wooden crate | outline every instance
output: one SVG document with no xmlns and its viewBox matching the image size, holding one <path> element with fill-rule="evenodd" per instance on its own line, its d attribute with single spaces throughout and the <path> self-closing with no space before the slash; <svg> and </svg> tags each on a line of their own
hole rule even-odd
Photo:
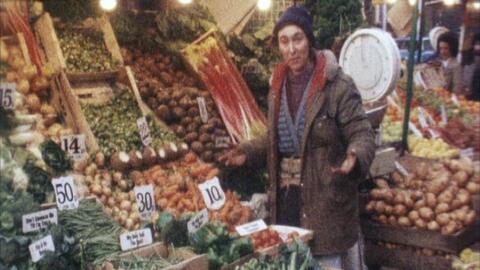
<svg viewBox="0 0 480 270">
<path fill-rule="evenodd" d="M 135 79 L 131 71 L 130 67 L 122 67 L 118 72 L 116 78 L 104 81 L 99 81 L 95 82 L 89 81 L 79 81 L 73 82 L 69 80 L 66 72 L 61 72 L 59 76 L 59 87 L 56 89 L 60 92 L 59 96 L 65 101 L 65 107 L 68 112 L 69 117 L 66 119 L 68 124 L 70 118 L 76 132 L 84 134 L 86 138 L 86 144 L 89 153 L 97 151 L 99 146 L 92 130 L 83 113 L 81 106 L 83 104 L 94 104 L 98 105 L 106 103 L 115 96 L 114 86 L 119 83 L 126 85 L 132 92 L 143 115 L 150 115 L 155 123 L 162 129 L 170 131 L 167 125 L 158 119 L 148 108 L 141 99 Z"/>
<path fill-rule="evenodd" d="M 193 253 L 189 252 L 180 251 L 175 255 L 185 260 L 180 263 L 163 269 L 161 270 L 208 270 L 208 259 L 206 254 L 201 255 L 197 255 Z M 151 245 L 134 250 L 123 253 L 120 257 L 128 258 L 137 257 L 153 257 L 157 256 L 162 257 L 167 257 L 170 252 L 166 246 L 163 243 L 159 242 Z M 155 268 L 151 270 L 156 270 Z"/>
<path fill-rule="evenodd" d="M 273 229 L 278 232 L 280 236 L 286 238 L 290 232 L 298 232 L 299 236 L 299 239 L 306 243 L 313 239 L 314 232 L 310 230 L 305 229 L 296 227 L 280 225 L 270 225 L 269 227 Z M 280 250 L 280 247 L 284 244 L 279 244 L 260 250 L 256 251 L 260 254 L 272 255 L 273 256 L 278 254 Z"/>
<path fill-rule="evenodd" d="M 393 243 L 424 248 L 452 253 L 457 253 L 480 239 L 480 219 L 477 219 L 475 223 L 453 235 L 442 235 L 442 233 L 425 230 L 390 226 L 382 224 L 366 219 L 362 219 L 361 222 L 362 229 L 365 239 L 376 241 L 388 242 Z"/>
<path fill-rule="evenodd" d="M 399 249 L 388 249 L 385 247 L 379 246 L 372 243 L 365 243 L 365 258 L 367 265 L 378 267 L 380 266 L 391 267 L 395 269 L 416 270 L 451 270 L 451 261 L 441 256 L 422 256 L 417 254 L 410 250 L 398 248 Z M 371 269 L 378 269 L 376 268 L 368 268 Z"/>
<path fill-rule="evenodd" d="M 34 28 L 45 51 L 46 57 L 49 63 L 51 63 L 55 70 L 65 70 L 68 80 L 73 82 L 80 81 L 102 81 L 110 79 L 115 79 L 118 75 L 120 68 L 116 70 L 110 71 L 90 73 L 76 72 L 71 72 L 66 69 L 66 63 L 54 25 L 53 21 L 49 13 L 45 13 L 34 23 Z M 110 22 L 106 16 L 101 17 L 91 21 L 92 23 L 79 26 L 79 31 L 87 31 L 90 29 L 95 29 L 103 32 L 104 42 L 114 61 L 118 62 L 122 67 L 124 62 L 121 54 L 120 49 Z"/>
</svg>

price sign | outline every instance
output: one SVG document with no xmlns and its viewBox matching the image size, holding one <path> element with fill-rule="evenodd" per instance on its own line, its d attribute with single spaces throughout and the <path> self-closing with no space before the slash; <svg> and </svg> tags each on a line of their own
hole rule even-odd
<svg viewBox="0 0 480 270">
<path fill-rule="evenodd" d="M 137 119 L 137 125 L 139 129 L 139 133 L 143 144 L 144 146 L 148 146 L 152 142 L 152 138 L 151 137 L 149 127 L 147 122 L 146 117 L 141 117 Z"/>
<path fill-rule="evenodd" d="M 225 136 L 221 136 L 223 137 L 216 137 L 215 140 L 215 148 L 219 149 L 220 148 L 227 148 L 229 147 L 231 142 L 229 137 Z"/>
<path fill-rule="evenodd" d="M 460 106 L 460 103 L 456 94 L 452 94 L 451 99 L 453 104 L 457 106 Z"/>
<path fill-rule="evenodd" d="M 22 216 L 22 229 L 23 233 L 34 232 L 46 228 L 51 224 L 58 224 L 58 217 L 56 208 L 36 212 L 28 214 Z"/>
<path fill-rule="evenodd" d="M 122 251 L 124 251 L 129 250 L 148 245 L 153 243 L 152 233 L 149 227 L 145 229 L 143 229 L 129 232 L 121 234 L 120 237 L 120 242 Z"/>
<path fill-rule="evenodd" d="M 221 208 L 222 208 L 225 203 L 226 197 L 222 188 L 220 185 L 219 178 L 215 177 L 203 183 L 198 185 L 203 197 L 205 203 L 208 209 L 217 210 Z"/>
<path fill-rule="evenodd" d="M 203 97 L 197 97 L 197 101 L 200 113 L 201 119 L 203 123 L 207 123 L 208 119 L 209 119 L 208 114 L 207 108 L 206 107 L 205 98 Z"/>
<path fill-rule="evenodd" d="M 252 234 L 256 232 L 262 231 L 266 229 L 267 229 L 267 225 L 265 223 L 261 218 L 260 220 L 258 220 L 238 226 L 235 227 L 236 231 L 238 232 L 240 236 L 244 236 Z"/>
<path fill-rule="evenodd" d="M 36 263 L 37 262 L 44 256 L 47 251 L 51 251 L 53 252 L 55 251 L 55 247 L 53 243 L 52 235 L 48 235 L 36 241 L 29 245 L 29 249 L 32 261 L 32 262 Z"/>
<path fill-rule="evenodd" d="M 209 220 L 209 216 L 208 211 L 206 208 L 202 210 L 196 215 L 192 218 L 190 220 L 187 224 L 187 226 L 189 233 L 194 233 L 208 223 Z"/>
<path fill-rule="evenodd" d="M 85 141 L 85 135 L 81 134 L 77 135 L 73 135 L 61 136 L 61 148 L 66 152 L 67 152 L 70 157 L 75 160 L 82 160 L 86 158 L 87 156 L 86 146 Z"/>
<path fill-rule="evenodd" d="M 460 151 L 460 156 L 462 157 L 471 158 L 469 159 L 473 158 L 474 154 L 474 149 L 472 148 L 467 148 Z"/>
<path fill-rule="evenodd" d="M 152 185 L 146 185 L 142 186 L 139 186 L 134 188 L 134 190 L 138 207 L 139 212 L 141 219 L 145 220 L 149 220 L 151 216 L 156 210 L 154 196 L 154 190 Z"/>
<path fill-rule="evenodd" d="M 78 195 L 74 181 L 73 177 L 68 176 L 66 177 L 62 177 L 53 179 L 52 182 L 56 198 L 57 205 L 59 210 L 65 210 L 74 209 L 78 208 L 79 204 L 79 200 Z"/>
<path fill-rule="evenodd" d="M 418 128 L 411 122 L 409 122 L 409 129 L 413 132 L 416 137 L 422 138 L 423 136 L 420 130 L 418 130 Z"/>
<path fill-rule="evenodd" d="M 448 122 L 448 115 L 444 104 L 442 104 L 440 110 L 441 108 L 441 116 L 443 124 L 446 125 Z"/>
<path fill-rule="evenodd" d="M 422 128 L 428 128 L 429 125 L 428 124 L 426 120 L 425 112 L 424 112 L 423 108 L 420 107 L 418 108 L 419 114 L 418 113 L 419 122 Z"/>
<path fill-rule="evenodd" d="M 405 169 L 406 168 L 402 166 L 404 165 L 402 165 L 397 161 L 395 161 L 395 166 L 398 171 L 404 176 L 405 176 L 405 177 L 409 175 L 409 172 Z"/>
<path fill-rule="evenodd" d="M 14 83 L 0 83 L 0 106 L 4 107 L 6 109 L 14 109 L 16 88 L 16 84 Z"/>
</svg>

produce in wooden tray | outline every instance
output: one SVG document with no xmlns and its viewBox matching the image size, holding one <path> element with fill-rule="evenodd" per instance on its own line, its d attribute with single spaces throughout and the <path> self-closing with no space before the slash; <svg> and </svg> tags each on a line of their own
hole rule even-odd
<svg viewBox="0 0 480 270">
<path fill-rule="evenodd" d="M 131 64 L 136 74 L 140 93 L 144 102 L 153 110 L 158 117 L 169 125 L 175 133 L 179 139 L 186 141 L 194 152 L 198 154 L 204 161 L 209 162 L 216 160 L 224 151 L 228 147 L 228 143 L 219 144 L 219 140 L 228 140 L 228 134 L 222 121 L 217 111 L 215 104 L 208 91 L 197 88 L 195 79 L 177 68 L 173 62 L 172 57 L 158 53 L 153 54 L 143 53 L 138 50 L 131 51 L 125 48 L 123 48 L 122 53 L 127 64 Z M 199 102 L 199 98 L 204 100 L 207 118 L 202 120 L 200 111 L 202 106 Z"/>
<path fill-rule="evenodd" d="M 480 193 L 480 172 L 470 159 L 464 158 L 431 163 L 420 162 L 406 178 L 395 172 L 393 176 L 396 186 L 392 187 L 383 179 L 376 180 L 377 187 L 370 192 L 371 200 L 366 207 L 367 211 L 373 214 L 373 218 L 382 223 L 394 226 L 413 227 L 419 229 L 426 229 L 440 232 L 447 235 L 454 234 L 473 223 L 476 217 L 476 213 L 472 208 L 472 196 Z"/>
<path fill-rule="evenodd" d="M 461 95 L 457 97 L 459 106 L 461 108 L 469 113 L 474 116 L 479 114 L 480 112 L 480 102 L 467 100 L 465 97 Z M 434 90 L 437 94 L 439 96 L 447 103 L 452 104 L 454 99 L 452 94 L 451 92 L 447 90 L 442 88 L 439 88 Z"/>
<path fill-rule="evenodd" d="M 119 65 L 119 63 L 115 62 L 107 48 L 104 41 L 103 33 L 92 29 L 87 32 L 87 30 L 79 29 L 72 29 L 61 29 L 59 32 L 59 39 L 61 48 L 66 62 L 67 70 L 71 72 L 98 72 L 115 70 Z"/>
<path fill-rule="evenodd" d="M 210 36 L 196 44 L 191 45 L 186 48 L 185 54 L 195 70 L 200 76 L 206 85 L 209 91 L 212 95 L 232 141 L 237 143 L 263 135 L 266 131 L 266 120 L 265 116 L 256 103 L 254 98 L 240 73 L 229 56 L 214 38 Z"/>
<path fill-rule="evenodd" d="M 118 95 L 107 103 L 99 105 L 89 104 L 82 106 L 86 119 L 89 124 L 102 152 L 107 156 L 110 156 L 116 152 L 124 151 L 129 152 L 132 150 L 138 150 L 143 148 L 143 144 L 141 140 L 137 123 L 137 119 L 142 116 L 141 112 L 133 95 L 129 89 L 125 87 L 118 90 Z M 168 131 L 164 130 L 153 121 L 149 121 L 150 134 L 152 139 L 151 147 L 156 147 L 162 144 L 175 140 L 175 135 Z"/>
<path fill-rule="evenodd" d="M 408 139 L 408 144 L 409 152 L 413 155 L 418 157 L 422 157 L 431 159 L 448 158 L 453 158 L 458 157 L 460 153 L 459 149 L 453 147 L 449 145 L 444 141 L 440 138 L 433 139 L 421 138 L 415 137 L 417 136 L 410 135 Z"/>
<path fill-rule="evenodd" d="M 377 242 L 376 245 L 387 248 L 388 249 L 397 249 L 408 250 L 413 252 L 417 255 L 422 256 L 440 256 L 444 257 L 449 260 L 451 260 L 454 256 L 453 254 L 447 253 L 443 251 L 428 249 L 430 248 L 422 248 L 400 244 L 385 242 Z"/>
<path fill-rule="evenodd" d="M 274 246 L 283 242 L 278 233 L 278 232 L 271 228 L 252 234 L 251 236 L 255 249 L 255 250 L 259 250 L 272 246 Z"/>
<path fill-rule="evenodd" d="M 155 193 L 156 203 L 159 210 L 164 210 L 170 212 L 176 216 L 182 215 L 183 213 L 199 211 L 206 207 L 197 184 L 201 183 L 216 176 L 219 172 L 213 165 L 199 161 L 193 153 L 188 153 L 183 160 L 170 162 L 163 165 L 156 165 L 142 173 L 138 172 L 132 172 L 131 177 L 135 185 L 153 184 Z M 237 195 L 230 191 L 226 191 L 226 204 L 219 210 L 213 211 L 209 211 L 210 219 L 224 222 L 229 225 L 229 229 L 233 232 L 234 226 L 243 224 L 249 221 L 251 217 L 251 209 L 241 205 L 240 201 Z"/>
<path fill-rule="evenodd" d="M 452 265 L 453 269 L 458 270 L 471 270 L 469 269 L 475 270 L 480 268 L 480 261 L 478 258 L 480 257 L 480 253 L 469 248 L 465 248 L 459 255 L 459 257 L 455 258 Z"/>
</svg>

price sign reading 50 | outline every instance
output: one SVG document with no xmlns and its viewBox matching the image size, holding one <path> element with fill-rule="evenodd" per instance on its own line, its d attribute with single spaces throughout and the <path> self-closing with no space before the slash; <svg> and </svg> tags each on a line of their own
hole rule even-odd
<svg viewBox="0 0 480 270">
<path fill-rule="evenodd" d="M 65 210 L 78 208 L 79 204 L 79 200 L 74 182 L 73 177 L 69 176 L 67 177 L 63 177 L 57 178 L 52 180 L 52 184 L 54 189 L 55 194 L 57 203 L 59 210 Z"/>
<path fill-rule="evenodd" d="M 203 183 L 198 185 L 203 197 L 205 203 L 208 209 L 215 210 L 222 208 L 225 203 L 226 199 L 226 197 L 223 190 L 217 177 L 214 177 L 214 178 Z"/>
</svg>

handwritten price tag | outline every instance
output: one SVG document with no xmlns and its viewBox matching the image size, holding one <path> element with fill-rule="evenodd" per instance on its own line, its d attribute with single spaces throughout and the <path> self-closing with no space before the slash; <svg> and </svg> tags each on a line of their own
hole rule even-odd
<svg viewBox="0 0 480 270">
<path fill-rule="evenodd" d="M 138 208 L 141 219 L 145 220 L 149 220 L 151 216 L 156 210 L 155 202 L 154 197 L 154 190 L 152 185 L 145 185 L 143 186 L 139 186 L 134 188 L 134 192 L 135 192 L 137 204 L 138 204 Z"/>
<path fill-rule="evenodd" d="M 444 104 L 442 104 L 441 107 L 441 114 L 442 122 L 445 126 L 448 122 L 448 115 Z"/>
<path fill-rule="evenodd" d="M 244 236 L 252 234 L 256 232 L 262 231 L 266 229 L 267 229 L 267 225 L 265 223 L 261 218 L 260 220 L 258 220 L 238 226 L 235 227 L 236 231 L 238 232 L 240 236 Z"/>
<path fill-rule="evenodd" d="M 35 232 L 47 227 L 51 224 L 58 224 L 58 216 L 56 208 L 40 211 L 28 214 L 22 216 L 22 229 L 23 233 Z"/>
<path fill-rule="evenodd" d="M 153 243 L 152 233 L 150 229 L 151 228 L 147 228 L 145 229 L 144 229 L 128 232 L 120 235 L 120 242 L 122 251 L 124 251 L 129 250 L 148 245 Z"/>
<path fill-rule="evenodd" d="M 194 233 L 208 223 L 209 219 L 209 216 L 208 211 L 206 208 L 202 210 L 187 223 L 187 226 L 189 233 Z"/>
<path fill-rule="evenodd" d="M 474 149 L 472 148 L 467 148 L 460 151 L 460 156 L 462 157 L 471 158 L 469 159 L 473 158 L 474 154 Z"/>
<path fill-rule="evenodd" d="M 70 157 L 76 161 L 85 159 L 87 156 L 86 146 L 85 141 L 85 135 L 81 134 L 77 135 L 73 135 L 61 136 L 61 148 L 66 152 L 67 152 Z"/>
<path fill-rule="evenodd" d="M 217 177 L 214 177 L 214 178 L 203 183 L 198 185 L 203 197 L 205 203 L 208 209 L 217 210 L 221 208 L 222 208 L 225 203 L 226 199 L 226 197 L 223 190 Z"/>
<path fill-rule="evenodd" d="M 152 139 L 150 133 L 149 127 L 147 122 L 146 117 L 141 117 L 137 119 L 137 124 L 142 142 L 144 146 L 149 146 L 152 141 Z"/>
<path fill-rule="evenodd" d="M 206 106 L 205 99 L 204 97 L 197 97 L 197 101 L 200 113 L 201 119 L 203 123 L 207 123 L 209 118 L 208 113 Z"/>
<path fill-rule="evenodd" d="M 231 142 L 230 138 L 226 136 L 221 136 L 223 137 L 216 137 L 215 140 L 215 148 L 219 149 L 220 148 L 228 148 Z"/>
<path fill-rule="evenodd" d="M 0 83 L 0 106 L 4 107 L 6 109 L 14 109 L 15 99 L 16 88 L 16 84 L 14 83 Z"/>
<path fill-rule="evenodd" d="M 47 251 L 51 251 L 53 252 L 55 251 L 55 247 L 53 243 L 52 235 L 48 235 L 43 238 L 39 239 L 38 241 L 34 242 L 30 245 L 29 244 L 29 249 L 32 261 L 33 263 L 37 262 L 44 256 Z"/>
<path fill-rule="evenodd" d="M 52 184 L 54 189 L 57 205 L 59 210 L 67 210 L 74 209 L 78 208 L 79 204 L 79 199 L 73 177 L 69 176 L 57 178 L 52 180 Z"/>
<path fill-rule="evenodd" d="M 423 136 L 419 129 L 411 122 L 409 122 L 409 128 L 413 133 L 416 137 L 422 138 Z"/>
</svg>

